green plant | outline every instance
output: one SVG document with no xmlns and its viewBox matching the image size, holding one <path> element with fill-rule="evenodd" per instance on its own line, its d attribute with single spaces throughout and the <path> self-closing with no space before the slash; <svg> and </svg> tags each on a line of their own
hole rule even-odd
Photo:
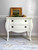
<svg viewBox="0 0 38 50">
<path fill-rule="evenodd" d="M 19 15 L 20 14 L 16 14 L 15 17 L 18 17 Z"/>
<path fill-rule="evenodd" d="M 22 16 L 18 16 L 20 15 L 18 14 L 15 15 L 11 17 L 20 17 Z"/>
</svg>

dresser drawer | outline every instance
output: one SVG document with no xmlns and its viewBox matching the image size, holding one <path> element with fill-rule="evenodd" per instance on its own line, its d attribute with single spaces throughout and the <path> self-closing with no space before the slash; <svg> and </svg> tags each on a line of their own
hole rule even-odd
<svg viewBox="0 0 38 50">
<path fill-rule="evenodd" d="M 29 31 L 29 30 L 28 26 L 27 28 L 23 27 L 20 28 L 12 26 L 10 27 L 10 31 L 17 32 L 19 33 Z"/>
<path fill-rule="evenodd" d="M 26 25 L 24 26 L 20 26 L 16 25 L 16 26 L 11 25 L 8 27 L 12 30 L 16 29 L 14 30 L 18 29 L 21 30 L 19 29 L 23 30 L 21 29 L 25 30 L 28 30 L 29 28 L 30 27 Z"/>
<path fill-rule="evenodd" d="M 23 20 L 24 19 L 20 20 L 21 19 L 17 20 L 10 19 L 10 21 L 9 19 L 10 24 L 28 24 L 29 23 L 27 19 Z"/>
</svg>

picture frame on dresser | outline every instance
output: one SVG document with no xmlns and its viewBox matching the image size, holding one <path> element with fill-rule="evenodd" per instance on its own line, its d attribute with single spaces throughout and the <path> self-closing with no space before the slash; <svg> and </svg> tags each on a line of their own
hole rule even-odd
<svg viewBox="0 0 38 50">
<path fill-rule="evenodd" d="M 20 7 L 14 7 L 10 8 L 10 15 L 11 17 L 15 17 L 22 16 L 22 8 Z"/>
</svg>

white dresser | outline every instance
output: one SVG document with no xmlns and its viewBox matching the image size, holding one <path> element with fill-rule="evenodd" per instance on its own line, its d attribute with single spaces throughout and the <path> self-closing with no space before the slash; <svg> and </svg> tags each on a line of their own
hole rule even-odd
<svg viewBox="0 0 38 50">
<path fill-rule="evenodd" d="M 29 40 L 31 40 L 31 34 L 33 27 L 32 18 L 26 17 L 6 17 L 6 21 L 5 26 L 7 33 L 7 42 L 9 39 L 9 32 L 12 31 L 18 33 L 20 33 L 25 32 L 27 36 L 29 33 Z"/>
</svg>

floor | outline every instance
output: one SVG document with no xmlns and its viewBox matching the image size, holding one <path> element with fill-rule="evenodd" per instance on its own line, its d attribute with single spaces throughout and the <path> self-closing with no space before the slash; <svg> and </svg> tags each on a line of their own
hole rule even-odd
<svg viewBox="0 0 38 50">
<path fill-rule="evenodd" d="M 27 39 L 23 37 L 10 37 L 9 41 L 6 41 L 6 37 L 0 37 L 0 50 L 38 50 L 38 38 L 34 37 L 32 37 L 32 41 L 30 41 Z"/>
</svg>

